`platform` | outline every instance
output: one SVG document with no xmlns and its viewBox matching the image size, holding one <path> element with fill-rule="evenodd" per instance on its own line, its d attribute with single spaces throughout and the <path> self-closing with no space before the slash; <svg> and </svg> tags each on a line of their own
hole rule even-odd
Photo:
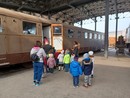
<svg viewBox="0 0 130 98">
<path fill-rule="evenodd" d="M 103 52 L 95 54 L 95 70 L 92 86 L 88 88 L 85 88 L 81 85 L 83 85 L 83 76 L 80 77 L 80 86 L 77 88 L 73 88 L 72 82 L 72 78 L 69 73 L 65 73 L 64 71 L 57 71 L 56 70 L 54 74 L 47 74 L 42 80 L 43 83 L 39 86 L 37 87 L 33 85 L 32 81 L 33 73 L 33 69 L 28 69 L 23 71 L 23 70 L 12 74 L 4 75 L 0 76 L 0 98 L 130 98 L 130 77 L 129 79 L 130 73 L 130 60 L 129 56 L 122 56 L 124 55 L 115 56 L 113 49 L 109 49 L 109 57 L 104 59 Z M 81 58 L 78 60 L 82 60 L 82 56 Z"/>
</svg>

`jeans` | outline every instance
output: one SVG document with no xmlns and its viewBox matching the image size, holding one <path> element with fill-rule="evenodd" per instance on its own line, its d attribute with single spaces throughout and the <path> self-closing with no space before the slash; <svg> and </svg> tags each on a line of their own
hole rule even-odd
<svg viewBox="0 0 130 98">
<path fill-rule="evenodd" d="M 73 76 L 73 84 L 74 86 L 78 86 L 79 84 L 79 76 Z"/>
<path fill-rule="evenodd" d="M 69 70 L 69 64 L 65 64 L 65 72 L 68 72 Z"/>
<path fill-rule="evenodd" d="M 33 62 L 34 74 L 34 81 L 40 82 L 44 68 L 43 66 L 44 66 L 42 62 Z"/>
</svg>

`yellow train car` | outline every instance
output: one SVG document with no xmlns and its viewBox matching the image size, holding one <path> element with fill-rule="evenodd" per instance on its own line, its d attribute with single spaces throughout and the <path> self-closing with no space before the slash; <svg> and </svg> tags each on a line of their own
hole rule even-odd
<svg viewBox="0 0 130 98">
<path fill-rule="evenodd" d="M 2 8 L 0 8 L 0 66 L 6 65 L 10 65 L 15 64 L 28 62 L 30 61 L 30 57 L 29 53 L 34 44 L 36 40 L 38 40 L 42 41 L 42 37 L 43 27 L 44 27 L 51 24 L 47 23 L 45 23 L 43 19 L 33 16 L 29 15 L 14 11 Z"/>
</svg>

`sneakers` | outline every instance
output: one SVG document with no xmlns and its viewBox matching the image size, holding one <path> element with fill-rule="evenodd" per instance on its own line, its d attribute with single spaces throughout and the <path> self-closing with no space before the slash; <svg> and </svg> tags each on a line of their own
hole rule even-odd
<svg viewBox="0 0 130 98">
<path fill-rule="evenodd" d="M 83 84 L 83 87 L 88 88 L 88 85 Z"/>
<path fill-rule="evenodd" d="M 74 88 L 78 88 L 80 86 L 73 86 Z"/>
<path fill-rule="evenodd" d="M 33 85 L 38 86 L 40 85 L 40 83 L 35 81 L 33 81 Z"/>
<path fill-rule="evenodd" d="M 39 82 L 38 81 L 35 85 L 35 86 L 39 86 Z"/>
<path fill-rule="evenodd" d="M 36 85 L 36 81 L 33 81 L 33 85 Z"/>
</svg>

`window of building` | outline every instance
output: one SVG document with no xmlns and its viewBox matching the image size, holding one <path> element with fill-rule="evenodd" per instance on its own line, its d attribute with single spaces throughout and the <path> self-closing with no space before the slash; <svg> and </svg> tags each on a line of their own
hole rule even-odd
<svg viewBox="0 0 130 98">
<path fill-rule="evenodd" d="M 94 39 L 97 39 L 97 34 L 94 34 Z"/>
<path fill-rule="evenodd" d="M 81 31 L 78 31 L 78 38 L 81 38 Z"/>
<path fill-rule="evenodd" d="M 23 21 L 23 33 L 26 34 L 31 34 L 35 35 L 36 33 L 36 23 L 27 22 Z"/>
<path fill-rule="evenodd" d="M 88 37 L 88 33 L 86 32 L 84 34 L 86 40 Z"/>
<path fill-rule="evenodd" d="M 53 34 L 62 34 L 61 30 L 61 26 L 54 26 L 53 29 Z"/>
<path fill-rule="evenodd" d="M 74 33 L 75 32 L 71 29 L 68 29 L 68 37 L 71 38 L 73 37 Z"/>
<path fill-rule="evenodd" d="M 102 40 L 104 40 L 104 35 L 102 35 Z"/>
<path fill-rule="evenodd" d="M 89 39 L 92 39 L 92 33 L 89 33 Z"/>
<path fill-rule="evenodd" d="M 98 35 L 98 39 L 101 39 L 101 35 L 99 33 Z"/>
</svg>

